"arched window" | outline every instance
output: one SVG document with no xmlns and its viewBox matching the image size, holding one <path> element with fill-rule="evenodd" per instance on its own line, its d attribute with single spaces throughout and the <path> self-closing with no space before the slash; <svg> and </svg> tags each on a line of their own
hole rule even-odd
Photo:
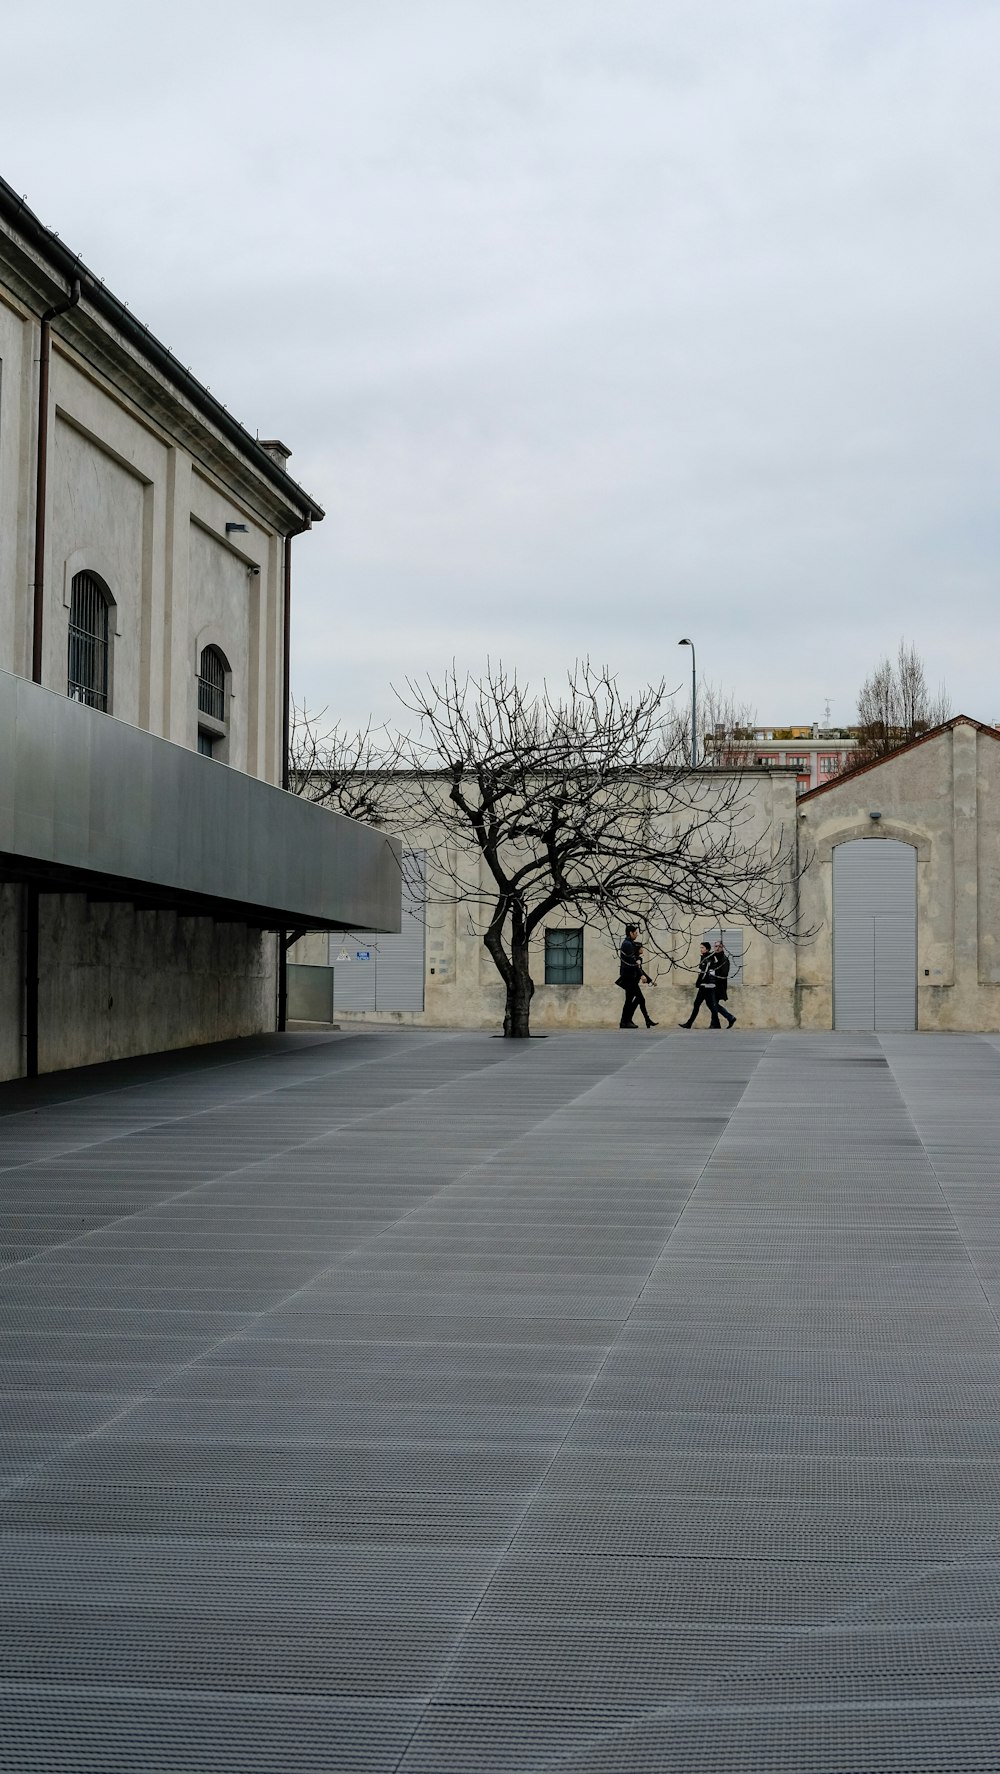
<svg viewBox="0 0 1000 1774">
<path fill-rule="evenodd" d="M 93 572 L 83 571 L 72 577 L 68 648 L 68 693 L 71 698 L 106 711 L 109 705 L 109 597 L 100 579 Z"/>
<path fill-rule="evenodd" d="M 198 751 L 205 755 L 221 755 L 227 735 L 227 676 L 229 668 L 224 656 L 217 647 L 211 645 L 204 648 L 200 656 L 198 682 Z"/>
</svg>

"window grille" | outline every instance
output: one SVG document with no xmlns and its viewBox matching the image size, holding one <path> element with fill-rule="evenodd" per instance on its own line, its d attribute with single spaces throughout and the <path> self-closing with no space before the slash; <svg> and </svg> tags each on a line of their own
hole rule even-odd
<svg viewBox="0 0 1000 1774">
<path fill-rule="evenodd" d="M 225 690 L 226 662 L 217 648 L 210 646 L 203 650 L 200 663 L 198 685 L 198 711 L 220 722 L 225 720 L 226 695 Z"/>
<path fill-rule="evenodd" d="M 109 649 L 108 597 L 100 580 L 95 574 L 85 571 L 77 574 L 72 579 L 68 647 L 68 695 L 73 699 L 106 711 L 108 707 Z"/>
<path fill-rule="evenodd" d="M 545 984 L 562 985 L 581 985 L 583 981 L 583 929 L 546 929 L 545 934 Z"/>
</svg>

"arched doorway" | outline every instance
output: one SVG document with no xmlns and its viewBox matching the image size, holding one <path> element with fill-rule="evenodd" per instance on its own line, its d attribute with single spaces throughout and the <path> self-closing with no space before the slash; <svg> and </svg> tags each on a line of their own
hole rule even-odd
<svg viewBox="0 0 1000 1774">
<path fill-rule="evenodd" d="M 913 846 L 891 839 L 863 839 L 835 846 L 833 853 L 833 928 L 834 1028 L 843 1030 L 900 1031 L 916 1029 L 916 851 Z"/>
</svg>

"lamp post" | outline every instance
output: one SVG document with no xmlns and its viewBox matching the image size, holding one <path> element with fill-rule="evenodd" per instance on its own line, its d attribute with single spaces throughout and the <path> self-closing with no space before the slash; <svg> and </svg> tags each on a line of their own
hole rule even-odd
<svg viewBox="0 0 1000 1774">
<path fill-rule="evenodd" d="M 696 655 L 694 643 L 690 638 L 684 638 L 677 642 L 679 646 L 690 647 L 692 658 L 691 722 L 691 761 L 693 768 L 698 762 L 697 725 L 697 694 Z"/>
</svg>

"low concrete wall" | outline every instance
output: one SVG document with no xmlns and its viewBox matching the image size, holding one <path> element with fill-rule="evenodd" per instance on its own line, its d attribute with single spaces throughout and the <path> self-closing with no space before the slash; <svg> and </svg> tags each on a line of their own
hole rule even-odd
<svg viewBox="0 0 1000 1774">
<path fill-rule="evenodd" d="M 39 985 L 39 1070 L 44 1072 L 264 1032 L 275 1027 L 276 938 L 250 928 L 111 903 L 89 903 L 84 895 L 43 894 L 40 899 Z M 22 889 L 0 889 L 0 1079 L 21 1076 L 24 1067 L 22 990 L 23 968 Z"/>
</svg>

